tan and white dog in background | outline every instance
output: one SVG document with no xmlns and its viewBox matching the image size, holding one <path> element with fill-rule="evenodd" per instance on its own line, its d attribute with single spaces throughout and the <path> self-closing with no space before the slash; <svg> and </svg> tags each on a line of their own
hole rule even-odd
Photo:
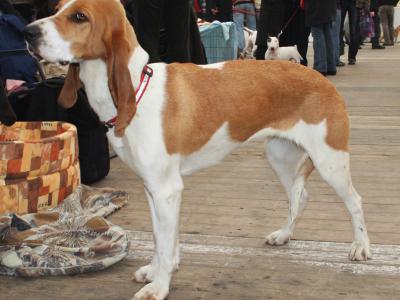
<svg viewBox="0 0 400 300">
<path fill-rule="evenodd" d="M 243 30 L 245 39 L 245 47 L 242 52 L 241 57 L 251 59 L 255 58 L 255 52 L 257 49 L 256 41 L 257 37 L 257 31 L 252 30 L 244 26 Z"/>
<path fill-rule="evenodd" d="M 233 61 L 203 66 L 189 64 L 151 64 L 154 74 L 139 105 L 135 102 L 135 91 L 138 87 L 142 71 L 148 61 L 148 55 L 141 47 L 119 1 L 113 0 L 65 0 L 60 3 L 58 12 L 53 16 L 36 21 L 26 28 L 25 35 L 31 50 L 38 56 L 52 62 L 71 63 L 59 100 L 64 107 L 71 107 L 76 101 L 76 92 L 82 83 L 86 90 L 90 104 L 104 122 L 117 116 L 116 127 L 108 132 L 109 140 L 120 159 L 142 178 L 152 217 L 155 250 L 152 262 L 136 271 L 135 279 L 140 282 L 150 282 L 134 295 L 134 299 L 163 299 L 167 297 L 172 276 L 179 263 L 178 223 L 183 183 L 182 176 L 218 163 L 229 153 L 244 142 L 258 138 L 267 140 L 265 149 L 270 162 L 280 179 L 288 195 L 290 207 L 287 225 L 267 236 L 267 243 L 277 245 L 285 244 L 292 236 L 295 224 L 307 200 L 305 183 L 314 167 L 344 201 L 352 219 L 354 238 L 350 253 L 351 260 L 365 260 L 370 257 L 369 242 L 360 197 L 352 185 L 349 161 L 349 121 L 344 102 L 334 86 L 317 72 L 297 64 L 279 61 Z"/>
</svg>

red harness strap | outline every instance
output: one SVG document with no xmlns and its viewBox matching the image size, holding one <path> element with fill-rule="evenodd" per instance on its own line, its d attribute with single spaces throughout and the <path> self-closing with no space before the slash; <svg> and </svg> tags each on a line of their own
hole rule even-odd
<svg viewBox="0 0 400 300">
<path fill-rule="evenodd" d="M 150 81 L 150 79 L 153 75 L 153 71 L 152 68 L 146 65 L 143 69 L 141 76 L 139 85 L 135 93 L 136 99 L 136 105 L 138 105 L 142 98 L 147 88 Z M 117 119 L 117 115 L 115 117 L 105 122 L 106 127 L 110 129 L 114 127 Z"/>
</svg>

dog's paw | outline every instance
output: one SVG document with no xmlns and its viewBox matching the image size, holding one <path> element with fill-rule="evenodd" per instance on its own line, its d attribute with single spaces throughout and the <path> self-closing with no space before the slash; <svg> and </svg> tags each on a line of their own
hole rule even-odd
<svg viewBox="0 0 400 300">
<path fill-rule="evenodd" d="M 134 274 L 133 279 L 134 281 L 141 283 L 148 283 L 153 281 L 154 279 L 155 271 L 155 267 L 151 264 L 139 268 Z"/>
<path fill-rule="evenodd" d="M 152 282 L 143 287 L 140 291 L 136 293 L 132 299 L 133 300 L 161 300 L 165 299 L 168 295 L 169 291 L 168 285 L 165 285 L 159 282 Z"/>
<path fill-rule="evenodd" d="M 266 243 L 270 245 L 282 245 L 288 242 L 291 236 L 291 234 L 289 231 L 282 229 L 277 231 L 271 233 L 271 234 L 266 237 Z"/>
<path fill-rule="evenodd" d="M 362 242 L 354 241 L 352 244 L 351 250 L 349 254 L 349 259 L 353 261 L 365 261 L 372 257 L 368 244 Z"/>
</svg>

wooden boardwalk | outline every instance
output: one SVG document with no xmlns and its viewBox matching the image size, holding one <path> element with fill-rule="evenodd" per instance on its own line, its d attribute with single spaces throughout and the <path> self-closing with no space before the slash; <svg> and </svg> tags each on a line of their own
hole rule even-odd
<svg viewBox="0 0 400 300">
<path fill-rule="evenodd" d="M 261 142 L 249 143 L 228 157 L 222 164 L 185 178 L 185 188 L 181 217 L 182 263 L 173 280 L 169 300 L 220 299 L 239 300 L 246 299 L 400 299 L 400 74 L 400 45 L 381 51 L 370 50 L 369 45 L 359 52 L 358 65 L 341 68 L 337 77 L 331 79 L 346 98 L 351 118 L 351 160 L 354 185 L 362 196 L 367 225 L 372 243 L 373 259 L 367 263 L 348 262 L 347 256 L 352 238 L 351 224 L 344 205 L 329 186 L 314 172 L 308 184 L 310 200 L 296 229 L 293 241 L 282 247 L 265 246 L 263 238 L 284 224 L 287 214 L 287 200 L 282 188 L 265 159 Z M 110 175 L 97 185 L 121 188 L 129 191 L 131 199 L 129 205 L 113 215 L 110 220 L 130 231 L 132 243 L 130 255 L 127 259 L 107 270 L 98 273 L 67 277 L 31 279 L 0 277 L 0 299 L 128 299 L 143 286 L 130 280 L 132 273 L 150 259 L 152 244 L 150 215 L 140 180 L 118 160 L 114 158 Z"/>
</svg>

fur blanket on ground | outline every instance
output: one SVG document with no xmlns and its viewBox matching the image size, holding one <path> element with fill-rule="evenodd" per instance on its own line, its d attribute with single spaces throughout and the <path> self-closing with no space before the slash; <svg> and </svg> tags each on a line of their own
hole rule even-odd
<svg viewBox="0 0 400 300">
<path fill-rule="evenodd" d="M 104 218 L 125 205 L 128 199 L 128 193 L 108 188 L 93 188 L 82 185 L 74 193 L 64 200 L 63 204 L 56 208 L 48 211 L 20 216 L 15 214 L 0 215 L 0 275 L 5 275 L 29 277 L 34 277 L 46 275 L 55 275 L 74 274 L 102 270 L 120 261 L 128 254 L 129 244 L 127 235 L 123 229 L 111 223 Z"/>
</svg>

